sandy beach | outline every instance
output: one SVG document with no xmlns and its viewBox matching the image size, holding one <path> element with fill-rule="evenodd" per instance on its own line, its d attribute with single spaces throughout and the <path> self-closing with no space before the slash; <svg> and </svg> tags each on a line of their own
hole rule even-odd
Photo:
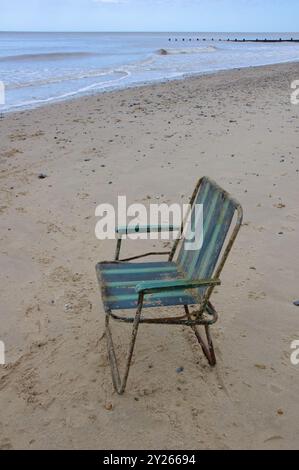
<svg viewBox="0 0 299 470">
<path fill-rule="evenodd" d="M 299 106 L 290 103 L 291 81 L 299 79 L 299 62 L 270 66 L 235 70 L 96 95 L 3 116 L 0 121 L 1 199 L 0 206 L 1 228 L 1 319 L 0 340 L 5 343 L 6 365 L 0 367 L 0 449 L 214 449 L 290 449 L 299 447 L 298 425 L 299 407 L 298 399 L 299 367 L 290 363 L 291 342 L 299 338 L 299 308 L 292 304 L 298 299 L 299 165 Z M 186 328 L 141 325 L 126 393 L 121 397 L 114 393 L 104 338 L 104 313 L 95 273 L 95 263 L 114 258 L 115 241 L 98 241 L 95 236 L 95 208 L 100 202 L 115 203 L 118 195 L 126 195 L 129 202 L 187 202 L 198 179 L 204 175 L 210 176 L 240 201 L 244 210 L 244 223 L 221 276 L 222 284 L 212 298 L 221 318 L 212 329 L 218 363 L 214 370 L 208 366 L 191 330 Z M 166 243 L 151 241 L 127 241 L 124 246 L 124 256 L 161 247 Z M 130 326 L 113 324 L 118 341 L 117 354 L 123 358 L 128 343 Z M 180 367 L 185 369 L 179 374 L 175 371 Z"/>
</svg>

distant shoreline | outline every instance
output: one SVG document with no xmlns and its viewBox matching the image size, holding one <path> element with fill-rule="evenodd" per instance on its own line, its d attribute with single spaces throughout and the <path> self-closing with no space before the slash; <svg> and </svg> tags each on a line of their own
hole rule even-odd
<svg viewBox="0 0 299 470">
<path fill-rule="evenodd" d="M 74 102 L 88 98 L 96 98 L 104 94 L 114 94 L 126 90 L 147 88 L 153 86 L 175 83 L 179 81 L 199 79 L 201 77 L 214 76 L 218 74 L 223 74 L 239 70 L 249 70 L 260 69 L 270 67 L 280 67 L 287 64 L 290 65 L 299 63 L 299 57 L 297 61 L 286 61 L 272 64 L 245 66 L 247 67 L 238 67 L 227 69 L 223 69 L 212 71 L 193 73 L 195 74 L 186 74 L 183 76 L 176 77 L 172 79 L 160 79 L 156 81 L 151 81 L 142 83 L 130 84 L 125 85 L 108 89 L 98 90 L 88 94 L 75 94 L 74 96 L 63 99 L 52 100 L 41 104 L 37 104 L 29 107 L 22 106 L 8 109 L 9 110 L 0 110 L 0 114 L 4 115 L 8 115 L 22 113 L 42 108 L 56 106 L 60 104 Z"/>
<path fill-rule="evenodd" d="M 108 91 L 141 86 L 153 83 L 160 83 L 193 76 L 217 73 L 219 71 L 297 61 L 299 57 L 299 42 L 282 42 L 298 37 L 299 33 L 222 33 L 166 33 L 91 33 L 48 33 L 1 33 L 0 68 L 0 79 L 5 85 L 5 105 L 0 108 L 3 113 L 33 108 L 82 96 L 88 96 Z M 264 38 L 275 42 L 263 43 Z M 242 42 L 245 37 L 247 42 Z"/>
</svg>

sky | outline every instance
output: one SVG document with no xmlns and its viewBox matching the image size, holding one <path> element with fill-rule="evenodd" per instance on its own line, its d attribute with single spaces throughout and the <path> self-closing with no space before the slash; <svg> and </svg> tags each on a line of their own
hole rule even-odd
<svg viewBox="0 0 299 470">
<path fill-rule="evenodd" d="M 0 31 L 189 31 L 206 32 L 210 31 L 233 32 L 296 32 L 299 28 L 299 0 L 0 0 Z"/>
</svg>

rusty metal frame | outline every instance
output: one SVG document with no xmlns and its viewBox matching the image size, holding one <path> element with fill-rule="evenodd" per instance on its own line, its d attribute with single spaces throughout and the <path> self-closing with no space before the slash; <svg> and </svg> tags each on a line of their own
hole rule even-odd
<svg viewBox="0 0 299 470">
<path fill-rule="evenodd" d="M 144 227 L 140 227 L 137 225 L 135 229 L 131 229 L 126 232 L 126 228 L 119 229 L 121 228 L 117 227 L 116 230 L 117 238 L 117 242 L 114 260 L 119 261 L 120 252 L 122 243 L 122 239 L 123 235 L 130 233 L 150 233 L 153 228 L 155 232 L 170 231 L 176 231 L 180 229 L 172 225 L 166 226 L 159 226 L 155 227 L 148 226 Z M 142 258 L 149 256 L 158 255 L 170 255 L 170 251 L 166 252 L 150 252 L 139 255 L 121 260 L 122 261 L 130 261 Z"/>
<path fill-rule="evenodd" d="M 126 387 L 139 326 L 140 323 L 181 325 L 190 326 L 194 332 L 206 358 L 211 366 L 215 366 L 216 360 L 212 341 L 209 329 L 210 325 L 217 321 L 218 315 L 213 306 L 209 303 L 207 307 L 212 317 L 210 320 L 206 319 L 192 319 L 192 313 L 190 313 L 187 305 L 183 306 L 186 314 L 180 317 L 176 317 L 145 319 L 141 319 L 142 308 L 145 295 L 141 292 L 138 299 L 138 306 L 134 318 L 122 318 L 113 314 L 108 308 L 106 312 L 105 323 L 105 333 L 107 344 L 107 348 L 111 371 L 113 385 L 116 392 L 121 396 L 124 392 Z M 110 318 L 124 322 L 133 323 L 133 327 L 124 369 L 123 377 L 121 378 L 110 325 Z M 204 325 L 207 341 L 203 340 L 197 328 L 198 325 Z"/>
<path fill-rule="evenodd" d="M 139 294 L 136 313 L 134 317 L 127 317 L 114 314 L 104 302 L 104 306 L 106 315 L 105 324 L 105 334 L 107 342 L 108 355 L 111 369 L 113 385 L 117 393 L 121 395 L 125 391 L 139 326 L 139 323 L 177 325 L 190 326 L 194 332 L 197 339 L 210 365 L 213 366 L 217 363 L 210 331 L 210 326 L 216 322 L 218 318 L 218 314 L 209 299 L 215 287 L 212 284 L 207 290 L 203 298 L 199 304 L 199 310 L 190 313 L 188 305 L 184 306 L 185 314 L 179 317 L 147 318 L 141 316 L 145 294 L 141 291 Z M 125 367 L 123 378 L 121 378 L 115 352 L 111 329 L 110 328 L 110 318 L 120 322 L 133 323 L 133 327 Z M 237 212 L 237 219 L 233 230 L 230 236 L 219 263 L 213 275 L 213 279 L 218 279 L 238 233 L 242 224 L 243 214 L 242 208 L 240 204 L 210 178 L 205 178 L 222 191 L 233 203 Z M 153 252 L 130 258 L 119 260 L 121 244 L 121 235 L 117 241 L 117 246 L 115 256 L 115 263 L 119 263 L 152 255 L 156 255 L 169 254 L 169 261 L 173 260 L 175 254 L 183 232 L 185 222 L 188 215 L 187 213 L 183 222 L 182 222 L 179 236 L 175 241 L 171 252 Z M 194 190 L 190 200 L 190 204 L 191 210 L 197 194 L 204 178 L 200 178 Z M 206 341 L 204 341 L 199 332 L 197 326 L 203 325 L 205 329 Z M 99 281 L 103 299 L 105 298 L 103 283 L 100 276 Z"/>
</svg>

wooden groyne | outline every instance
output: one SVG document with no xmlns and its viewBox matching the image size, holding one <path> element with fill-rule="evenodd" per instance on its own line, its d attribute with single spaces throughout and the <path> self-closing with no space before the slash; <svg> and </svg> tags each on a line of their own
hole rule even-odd
<svg viewBox="0 0 299 470">
<path fill-rule="evenodd" d="M 242 43 L 249 43 L 247 42 L 254 43 L 299 43 L 299 39 L 289 38 L 291 39 L 285 39 L 279 38 L 281 39 L 257 39 L 259 38 L 253 39 L 236 39 L 238 38 L 233 39 L 227 38 L 229 39 L 216 38 L 218 39 L 210 38 L 187 38 L 184 37 L 180 38 L 170 38 L 167 40 L 176 42 L 179 41 L 208 41 L 208 40 L 212 41 L 216 41 Z"/>
</svg>

